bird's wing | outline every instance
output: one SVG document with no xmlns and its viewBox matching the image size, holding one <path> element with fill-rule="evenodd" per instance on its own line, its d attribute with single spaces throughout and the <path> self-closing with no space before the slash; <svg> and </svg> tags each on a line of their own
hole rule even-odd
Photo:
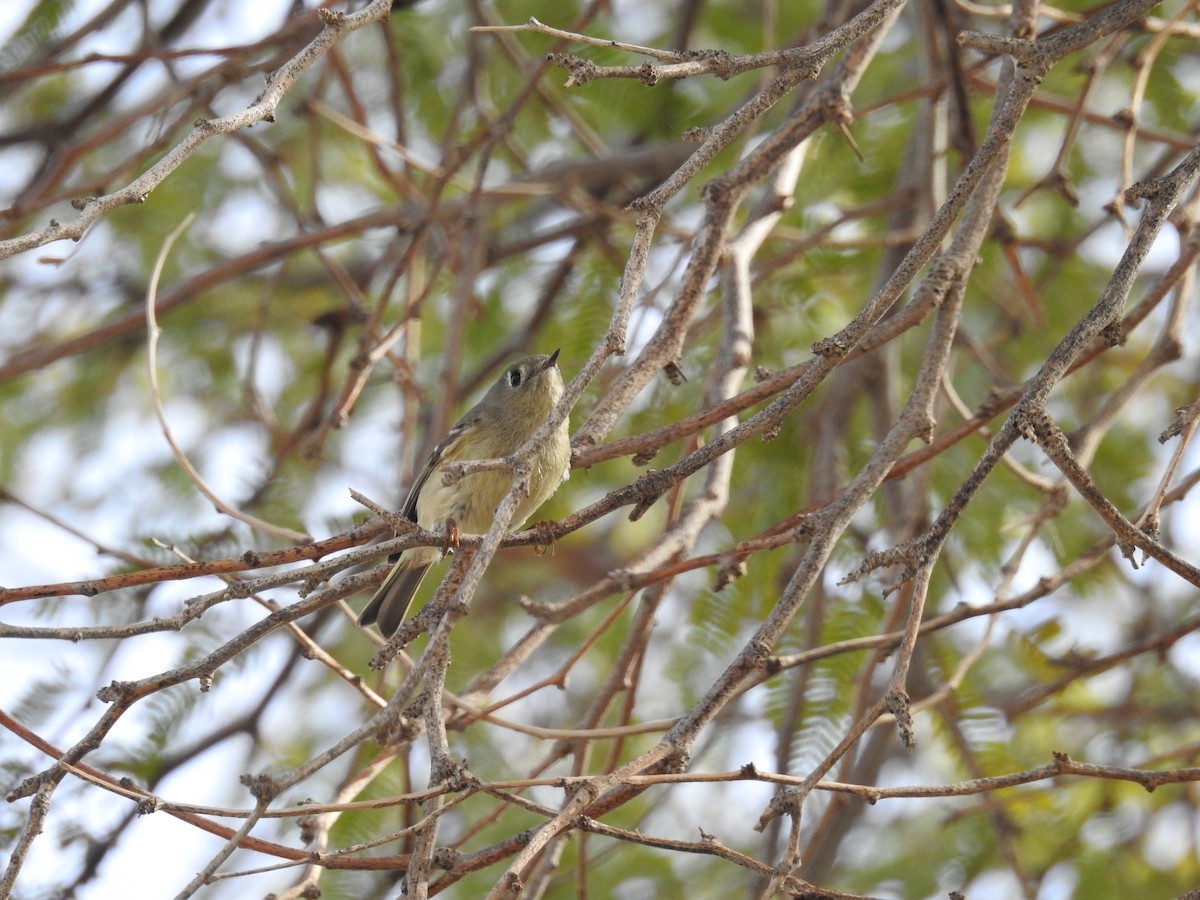
<svg viewBox="0 0 1200 900">
<path fill-rule="evenodd" d="M 432 451 L 425 465 L 411 487 L 402 508 L 402 514 L 412 522 L 417 523 L 417 505 L 420 492 L 431 475 L 451 449 L 477 421 L 477 417 L 467 415 L 458 421 Z"/>
</svg>

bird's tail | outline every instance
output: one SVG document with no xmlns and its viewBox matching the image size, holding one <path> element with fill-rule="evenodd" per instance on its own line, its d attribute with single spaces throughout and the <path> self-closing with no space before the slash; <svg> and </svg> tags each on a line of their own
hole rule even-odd
<svg viewBox="0 0 1200 900">
<path fill-rule="evenodd" d="M 393 569 L 358 617 L 358 625 L 365 626 L 376 623 L 381 633 L 389 638 L 406 618 L 411 607 L 413 598 L 430 564 L 426 564 L 410 568 L 403 568 L 398 565 Z"/>
</svg>

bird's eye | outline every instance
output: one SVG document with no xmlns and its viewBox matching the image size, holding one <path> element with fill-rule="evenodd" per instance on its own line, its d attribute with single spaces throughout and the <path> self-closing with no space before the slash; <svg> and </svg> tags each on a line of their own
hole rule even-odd
<svg viewBox="0 0 1200 900">
<path fill-rule="evenodd" d="M 508 381 L 511 387 L 516 387 L 520 385 L 523 379 L 522 371 L 518 368 L 513 368 L 507 373 Z"/>
</svg>

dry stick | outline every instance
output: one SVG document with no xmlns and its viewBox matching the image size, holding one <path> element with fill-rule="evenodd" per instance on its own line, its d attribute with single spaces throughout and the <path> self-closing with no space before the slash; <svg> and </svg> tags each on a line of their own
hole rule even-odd
<svg viewBox="0 0 1200 900">
<path fill-rule="evenodd" d="M 704 488 L 696 499 L 690 502 L 662 540 L 658 542 L 652 555 L 657 560 L 664 560 L 685 552 L 692 547 L 702 528 L 723 510 L 728 494 L 728 485 L 732 470 L 732 459 L 728 456 L 708 470 Z M 748 275 L 734 283 L 728 291 L 729 303 L 729 322 L 716 365 L 722 376 L 710 389 L 710 403 L 732 394 L 740 383 L 750 356 L 749 340 L 753 331 Z M 767 236 L 781 214 L 778 203 L 771 203 L 772 212 L 749 228 L 743 238 L 743 248 L 739 252 L 745 266 L 749 257 Z M 794 152 L 780 175 L 781 181 L 776 190 L 776 195 L 788 195 L 793 188 L 799 173 L 800 154 Z M 718 434 L 730 425 L 728 421 L 716 429 Z M 548 635 L 548 630 L 543 630 L 541 635 Z"/>
<path fill-rule="evenodd" d="M 0 623 L 0 638 L 56 639 L 76 642 L 82 640 L 119 639 L 151 633 L 180 630 L 187 624 L 198 619 L 213 606 L 235 599 L 243 599 L 270 589 L 301 581 L 322 583 L 349 566 L 376 559 L 382 554 L 413 546 L 412 535 L 406 536 L 348 553 L 333 560 L 300 570 L 289 570 L 236 583 L 224 589 L 189 598 L 179 614 L 115 626 L 65 626 L 53 627 L 17 626 Z M 369 571 L 345 577 L 321 594 L 315 607 L 305 603 L 285 608 L 291 611 L 281 624 L 311 613 L 365 588 L 377 587 L 384 573 L 380 571 Z M 429 545 L 439 546 L 445 541 L 427 532 L 421 532 L 417 535 L 429 535 Z"/>
<path fill-rule="evenodd" d="M 175 900 L 186 900 L 194 895 L 202 887 L 209 883 L 209 879 L 237 848 L 261 818 L 262 814 L 269 802 L 271 796 L 263 795 L 258 798 L 253 814 L 247 817 L 239 829 L 231 836 L 203 869 L 176 895 Z"/>
<path fill-rule="evenodd" d="M 972 198 L 960 229 L 946 255 L 927 278 L 923 289 L 945 294 L 929 338 L 913 393 L 900 417 L 865 468 L 843 495 L 843 500 L 830 508 L 828 531 L 838 538 L 857 509 L 872 495 L 908 441 L 932 428 L 934 399 L 948 361 L 961 310 L 963 282 L 983 238 L 1006 166 L 999 163 L 987 173 Z M 905 679 L 923 608 L 919 592 L 915 592 L 894 675 L 885 696 L 862 715 L 843 740 L 813 770 L 800 787 L 774 797 L 755 828 L 761 831 L 774 816 L 786 810 L 792 818 L 788 841 L 763 896 L 771 896 L 800 864 L 800 808 L 813 786 L 850 750 L 885 710 L 894 713 L 904 743 L 910 747 L 916 742 L 912 735 Z M 827 539 L 827 554 L 814 562 L 811 571 L 820 572 L 834 543 Z M 792 581 L 800 577 L 818 541 L 814 541 Z M 954 273 L 943 280 L 938 273 L 943 269 Z M 813 578 L 809 578 L 801 598 L 810 591 Z"/>
<path fill-rule="evenodd" d="M 1023 386 L 1018 408 L 1043 403 L 1052 388 L 1067 372 L 1074 361 L 1114 318 L 1127 294 L 1149 244 L 1165 219 L 1165 211 L 1155 209 L 1153 203 L 1099 302 L 1063 340 L 1036 376 Z M 968 45 L 1013 53 L 1018 59 L 1017 87 L 1034 83 L 1058 59 L 1101 35 L 1103 28 L 1116 29 L 1135 19 L 1149 5 L 1148 0 L 1132 0 L 1111 7 L 1082 25 L 1036 42 L 1028 42 L 966 34 L 961 41 Z M 938 546 L 945 538 L 948 529 L 998 460 L 1017 437 L 1010 416 L 969 479 L 931 529 L 929 542 Z M 904 561 L 901 555 L 890 554 L 891 560 L 872 559 L 854 575 L 859 576 L 872 568 Z"/>
<path fill-rule="evenodd" d="M 733 211 L 751 183 L 764 177 L 827 118 L 840 117 L 847 99 L 868 59 L 872 57 L 899 8 L 894 8 L 879 29 L 853 45 L 839 65 L 829 87 L 816 93 L 806 111 L 761 144 L 738 166 L 708 186 L 706 227 L 674 304 L 677 310 L 687 310 L 689 290 L 699 291 L 710 277 L 716 262 L 716 248 L 724 244 L 725 232 Z M 700 728 L 729 698 L 730 689 L 742 677 L 724 678 L 654 749 L 612 773 L 599 778 L 571 798 L 556 818 L 537 831 L 509 866 L 504 876 L 488 897 L 502 897 L 520 884 L 520 874 L 537 853 L 577 815 L 604 796 L 600 806 L 614 805 L 628 799 L 629 792 L 622 782 L 625 775 L 662 763 L 672 766 L 680 764 Z M 708 457 L 702 465 L 707 465 L 748 437 L 744 423 L 714 440 L 709 446 L 722 448 Z M 662 329 L 650 343 L 668 351 L 676 337 Z M 764 645 L 754 641 L 739 657 L 740 665 L 757 656 Z M 701 467 L 697 466 L 689 471 L 656 481 L 662 489 Z M 635 518 L 650 504 L 644 501 L 634 508 Z M 706 456 L 703 450 L 689 456 L 685 463 Z M 640 360 L 655 359 L 649 347 Z M 668 356 L 660 358 L 659 365 L 674 357 Z M 626 379 L 626 391 L 633 383 Z M 691 723 L 681 731 L 683 722 Z M 879 307 L 880 316 L 887 306 Z"/>
<path fill-rule="evenodd" d="M 278 627 L 322 608 L 338 598 L 338 591 L 330 589 L 270 615 L 205 657 L 162 674 L 132 682 L 114 682 L 98 693 L 99 699 L 112 704 L 83 738 L 74 745 L 48 769 L 23 781 L 8 793 L 7 799 L 11 802 L 34 793 L 48 803 L 50 795 L 72 767 L 87 754 L 98 747 L 123 714 L 139 700 L 169 687 L 195 679 L 204 682 L 223 664 Z M 398 691 L 384 708 L 377 713 L 365 724 L 333 748 L 298 769 L 289 777 L 268 782 L 275 794 L 302 780 L 354 745 L 393 726 L 401 711 L 400 696 L 407 696 L 407 691 Z M 40 829 L 40 818 L 31 814 L 18 845 L 23 851 L 12 856 L 0 886 L 14 882 L 24 860 L 26 850 Z M 409 690 L 420 680 L 422 670 L 418 665 L 404 682 Z M 259 779 L 260 791 L 267 791 L 268 780 Z"/>
<path fill-rule="evenodd" d="M 1023 435 L 1035 441 L 1083 497 L 1103 519 L 1116 536 L 1119 548 L 1136 568 L 1133 547 L 1138 548 L 1196 587 L 1200 589 L 1200 569 L 1178 556 L 1128 520 L 1102 492 L 1071 450 L 1066 436 L 1042 406 L 1034 406 L 1021 411 L 1017 421 Z"/>
<path fill-rule="evenodd" d="M 210 137 L 235 131 L 262 121 L 272 121 L 279 103 L 301 73 L 327 52 L 347 33 L 377 21 L 383 21 L 391 14 L 390 0 L 374 0 L 367 7 L 353 14 L 345 14 L 321 8 L 317 11 L 324 28 L 311 42 L 272 75 L 265 91 L 242 112 L 212 120 L 198 119 L 192 131 L 162 159 L 125 187 L 113 193 L 76 202 L 79 214 L 65 226 L 53 220 L 42 230 L 0 242 L 0 260 L 61 239 L 79 240 L 90 225 L 107 213 L 122 206 L 144 202 L 148 194 L 194 153 Z"/>
<path fill-rule="evenodd" d="M 465 614 L 484 572 L 498 548 L 521 498 L 526 496 L 532 455 L 568 415 L 570 410 L 610 355 L 623 352 L 631 309 L 639 289 L 649 255 L 649 247 L 659 216 L 648 214 L 638 217 L 634 241 L 621 287 L 620 297 L 604 340 L 565 389 L 563 396 L 549 418 L 522 447 L 506 458 L 446 464 L 443 481 L 454 481 L 474 472 L 508 468 L 513 474 L 512 486 L 494 512 L 492 525 L 482 537 L 453 591 L 445 591 L 446 583 L 439 587 L 434 599 L 451 598 L 447 603 L 447 615 L 455 621 Z M 371 661 L 371 668 L 383 668 L 417 632 L 411 627 L 402 626 Z M 426 609 L 440 608 L 431 603 Z"/>
<path fill-rule="evenodd" d="M 621 287 L 620 297 L 605 339 L 566 388 L 562 399 L 547 421 L 524 446 L 511 456 L 499 461 L 482 461 L 485 467 L 497 462 L 513 471 L 513 484 L 494 514 L 493 525 L 483 537 L 479 547 L 466 558 L 465 565 L 458 561 L 439 587 L 427 610 L 447 609 L 438 622 L 421 662 L 428 660 L 433 649 L 446 641 L 454 625 L 466 612 L 484 571 L 499 545 L 521 497 L 527 494 L 531 455 L 535 450 L 566 417 L 586 386 L 597 373 L 609 355 L 624 350 L 630 311 L 639 289 L 649 253 L 649 246 L 660 215 L 645 214 L 638 217 L 634 241 Z M 427 705 L 427 724 L 436 719 L 436 736 L 430 731 L 431 750 L 434 755 L 432 776 L 448 778 L 449 749 L 445 742 L 444 723 L 441 717 L 441 696 L 448 659 L 445 665 L 432 665 L 432 677 L 426 680 L 426 703 L 432 694 L 438 702 Z M 428 895 L 428 872 L 435 846 L 436 828 L 432 826 L 421 833 L 417 855 L 421 858 L 415 878 L 416 889 L 422 897 Z M 384 666 L 410 637 L 403 627 L 371 661 L 373 667 Z M 447 478 L 462 477 L 479 464 L 455 466 Z M 410 677 L 420 670 L 419 664 Z"/>
<path fill-rule="evenodd" d="M 924 96 L 919 103 L 901 169 L 904 174 L 895 196 L 909 200 L 902 207 L 889 210 L 887 233 L 910 234 L 919 222 L 927 222 L 942 202 L 949 183 L 947 101 Z M 881 345 L 873 336 L 886 331 L 899 335 L 901 329 L 918 325 L 945 300 L 941 288 L 934 289 L 936 281 L 928 280 L 916 290 L 911 302 L 871 328 L 846 361 Z M 814 482 L 820 494 L 833 494 L 834 472 L 845 435 L 838 426 L 845 411 L 835 413 L 835 422 L 822 426 L 812 461 Z M 798 723 L 806 713 L 805 697 L 814 672 L 806 666 L 792 681 L 791 695 L 796 699 L 778 725 L 778 757 L 782 768 L 788 768 Z M 853 697 L 848 708 L 850 722 L 866 713 L 874 699 L 875 674 L 884 661 L 883 653 L 871 654 L 856 676 Z M 922 503 L 904 504 L 904 511 L 897 509 L 902 487 L 884 490 L 883 514 L 894 520 L 891 528 L 907 533 L 915 532 L 919 526 L 909 518 L 921 515 Z M 830 838 L 853 813 L 844 803 L 832 802 L 807 836 L 809 849 Z M 807 613 L 804 629 L 813 642 L 823 629 L 825 603 L 830 599 L 817 581 L 805 602 L 818 604 Z M 932 69 L 946 59 L 931 60 L 941 42 L 933 37 L 943 25 L 931 20 L 922 27 L 931 45 L 921 59 L 920 74 L 929 84 L 938 81 Z M 884 253 L 875 282 L 882 285 L 904 252 L 902 247 Z M 847 374 L 863 370 L 866 360 L 843 374 L 824 403 L 834 406 L 844 391 L 862 392 L 844 383 Z M 780 834 L 785 823 L 777 818 L 765 834 L 763 847 L 781 848 Z M 885 399 L 877 400 L 880 433 L 892 427 L 885 417 L 896 416 Z M 874 364 L 884 379 L 893 371 L 886 354 Z M 863 753 L 842 758 L 843 770 L 849 773 L 853 756 L 864 762 Z M 900 620 L 901 608 L 889 612 L 887 627 Z M 927 18 L 937 18 L 934 6 L 920 8 Z M 907 488 L 914 497 L 922 494 L 920 484 Z M 974 138 L 960 141 L 962 148 L 975 147 Z M 800 831 L 792 827 L 787 839 L 794 842 Z M 792 857 L 799 854 L 798 844 L 785 852 Z M 959 263 L 959 271 L 967 271 L 971 265 Z M 822 468 L 830 473 L 822 478 Z M 879 393 L 887 393 L 886 384 Z"/>
<path fill-rule="evenodd" d="M 583 147 L 589 154 L 600 155 L 608 145 L 604 135 L 599 134 L 573 104 L 559 92 L 548 88 L 546 81 L 542 76 L 552 61 L 549 57 L 542 58 L 536 66 L 530 64 L 529 56 L 505 26 L 494 24 L 500 20 L 499 14 L 484 4 L 474 4 L 481 18 L 491 19 L 488 24 L 472 26 L 470 31 L 492 32 L 508 58 L 532 87 L 547 112 L 554 116 L 559 116 L 568 123 Z M 577 28 L 587 26 L 604 6 L 603 0 L 593 0 L 579 11 L 572 25 Z M 560 46 L 564 43 L 561 38 L 554 46 Z"/>
<path fill-rule="evenodd" d="M 175 440 L 166 416 L 158 380 L 157 346 L 160 334 L 155 315 L 157 288 L 165 261 L 174 243 L 196 217 L 190 212 L 181 224 L 168 234 L 156 258 L 146 295 L 145 311 L 147 332 L 147 376 L 156 416 L 163 434 L 177 462 L 195 486 L 214 506 L 216 510 L 254 528 L 296 543 L 310 543 L 312 539 L 307 535 L 266 521 L 237 509 L 220 498 L 195 468 Z"/>
<path fill-rule="evenodd" d="M 386 209 L 374 211 L 320 230 L 264 244 L 236 258 L 210 266 L 180 284 L 157 304 L 157 312 L 161 315 L 194 300 L 210 287 L 266 265 L 296 250 L 356 235 L 375 227 L 413 227 L 414 221 L 407 210 Z M 145 313 L 138 311 L 127 314 L 81 335 L 42 347 L 36 347 L 14 354 L 0 366 L 0 381 L 6 381 L 34 371 L 60 359 L 95 348 L 141 329 L 145 323 Z"/>
<path fill-rule="evenodd" d="M 422 206 L 412 204 L 376 210 L 288 238 L 265 243 L 242 255 L 207 268 L 182 282 L 172 291 L 161 298 L 156 307 L 159 316 L 193 301 L 205 291 L 215 285 L 270 264 L 293 252 L 356 236 L 373 229 L 390 228 L 416 233 L 432 221 L 442 224 L 452 222 L 466 211 L 465 200 Z M 0 381 L 10 380 L 72 355 L 94 349 L 144 327 L 145 314 L 140 311 L 124 315 L 81 335 L 16 353 L 0 364 Z M 479 199 L 482 206 L 490 208 L 511 198 L 526 196 L 532 190 L 543 190 L 525 183 L 530 179 L 519 178 L 481 193 Z M 598 165 L 610 169 L 617 164 L 611 160 L 589 160 L 578 164 L 560 163 L 532 177 L 552 181 L 594 171 Z M 673 159 L 675 148 L 654 147 L 623 155 L 639 172 L 647 165 L 657 170 Z M 402 335 L 406 320 L 396 326 L 397 332 L 383 337 L 384 344 Z M 540 235 L 529 240 L 540 240 Z"/>
<path fill-rule="evenodd" d="M 525 25 L 474 29 L 479 30 L 530 31 L 550 34 L 666 60 L 686 60 L 657 66 L 646 63 L 641 66 L 598 66 L 590 61 L 568 54 L 552 54 L 551 59 L 571 72 L 566 86 L 576 86 L 598 78 L 636 79 L 650 86 L 662 79 L 678 79 L 708 74 L 724 79 L 760 68 L 778 66 L 803 71 L 808 78 L 815 78 L 830 58 L 882 24 L 898 6 L 892 2 L 875 2 L 842 26 L 803 46 L 739 56 L 733 56 L 722 50 L 664 51 L 589 38 L 549 28 L 532 17 Z"/>
<path fill-rule="evenodd" d="M 1159 436 L 1159 443 L 1165 443 L 1175 437 L 1179 438 L 1170 459 L 1163 472 L 1158 486 L 1150 502 L 1137 518 L 1136 523 L 1140 529 L 1155 537 L 1159 534 L 1160 522 L 1160 510 L 1168 495 L 1170 486 L 1200 423 L 1197 417 L 1198 405 L 1193 404 L 1179 411 L 1174 423 Z"/>
<path fill-rule="evenodd" d="M 662 448 L 683 438 L 695 434 L 776 394 L 792 384 L 811 367 L 812 361 L 806 361 L 776 372 L 759 371 L 759 381 L 733 397 L 686 417 L 643 433 L 591 446 L 575 446 L 571 465 L 576 468 L 586 468 L 602 462 L 631 455 L 635 465 L 647 465 Z"/>
<path fill-rule="evenodd" d="M 14 844 L 8 865 L 0 881 L 0 896 L 10 897 L 22 864 L 37 836 L 42 833 L 44 823 L 49 811 L 51 798 L 55 785 L 47 780 L 38 787 L 29 807 L 24 826 Z"/>
<path fill-rule="evenodd" d="M 697 306 L 716 263 L 716 255 L 725 236 L 708 224 L 690 261 L 684 282 L 658 329 L 636 360 L 621 374 L 577 433 L 573 444 L 580 449 L 595 445 L 608 433 L 634 399 L 662 367 L 676 360 L 681 350 L 685 328 Z M 806 78 L 815 77 L 816 72 L 806 66 L 787 69 L 717 126 L 713 127 L 687 163 L 662 185 L 633 204 L 639 210 L 659 216 L 666 205 L 715 155 Z M 825 48 L 808 62 L 812 65 L 823 64 L 836 49 L 862 37 L 902 5 L 902 0 L 877 0 L 869 8 L 816 43 Z M 772 148 L 758 147 L 752 157 L 771 169 L 794 147 L 799 144 L 811 122 L 802 121 L 780 129 L 771 139 Z M 736 182 L 724 179 L 720 189 L 737 190 Z M 737 199 L 731 194 L 725 201 L 732 206 Z M 809 110 L 810 117 L 819 117 L 819 111 Z M 745 178 L 745 162 L 740 168 Z"/>
<path fill-rule="evenodd" d="M 1148 0 L 1112 7 L 1080 26 L 1067 30 L 1040 43 L 1035 56 L 1031 42 L 999 41 L 1003 48 L 1022 56 L 1014 89 L 1005 99 L 992 130 L 920 242 L 910 252 L 893 277 L 868 308 L 833 341 L 822 342 L 821 348 L 831 355 L 847 351 L 876 319 L 869 314 L 880 306 L 879 315 L 892 303 L 923 254 L 931 253 L 935 241 L 939 241 L 982 176 L 1006 150 L 1016 124 L 1044 72 L 1054 60 L 1075 51 L 1108 30 L 1116 30 L 1136 18 L 1151 5 Z M 770 617 L 749 645 L 698 705 L 674 727 L 661 744 L 643 758 L 648 765 L 664 758 L 663 747 L 688 747 L 697 732 L 723 707 L 747 673 L 753 670 L 764 649 L 770 647 L 800 604 L 803 594 L 795 589 L 816 577 L 817 567 L 802 566 Z M 821 533 L 810 546 L 808 560 L 818 561 L 828 556 L 827 536 Z M 709 447 L 671 468 L 677 471 L 708 455 Z M 760 415 L 765 415 L 777 406 L 786 415 L 786 394 Z M 618 782 L 606 778 L 596 784 L 597 791 Z M 788 394 L 800 393 L 807 386 L 802 380 Z M 731 438 L 750 421 L 725 436 Z M 547 828 L 561 826 L 562 816 Z M 509 871 L 511 878 L 518 866 L 515 862 Z"/>
<path fill-rule="evenodd" d="M 545 25 L 534 17 L 530 17 L 526 23 L 519 25 L 494 25 L 474 26 L 470 28 L 471 32 L 493 33 L 514 32 L 530 32 L 544 34 L 572 42 L 627 52 L 672 62 L 685 60 L 692 55 L 685 51 L 668 51 L 607 39 L 595 38 L 588 35 L 571 32 Z"/>
<path fill-rule="evenodd" d="M 1200 629 L 1200 617 L 1194 616 L 1164 628 L 1133 645 L 1127 645 L 1107 655 L 1091 658 L 1074 663 L 1070 673 L 1052 682 L 1031 690 L 1004 704 L 1000 709 L 1008 720 L 1012 720 L 1039 706 L 1047 700 L 1076 682 L 1110 670 L 1122 663 L 1146 654 L 1153 654 L 1153 659 L 1163 658 L 1179 641 Z"/>
<path fill-rule="evenodd" d="M 984 403 L 974 417 L 957 426 L 935 440 L 932 445 L 913 451 L 900 460 L 893 471 L 892 477 L 899 477 L 926 462 L 979 430 L 1003 411 L 1012 407 L 1019 401 L 1032 382 L 1032 378 L 1023 383 L 1002 391 L 993 393 Z M 1187 276 L 1200 256 L 1200 229 L 1193 228 L 1181 248 L 1178 256 L 1161 276 L 1154 280 L 1145 295 L 1120 322 L 1119 331 L 1123 335 L 1142 322 L 1161 301 L 1175 284 Z M 1075 358 L 1068 369 L 1069 374 L 1095 360 L 1112 347 L 1111 340 L 1093 340 L 1092 345 Z"/>
<path fill-rule="evenodd" d="M 430 787 L 450 786 L 451 790 L 462 788 L 451 783 L 459 768 L 452 759 L 443 716 L 443 687 L 450 663 L 450 624 L 447 617 L 443 619 L 436 631 L 431 635 L 429 645 L 421 660 L 428 660 L 429 672 L 425 679 L 426 688 L 420 699 L 430 755 Z M 417 832 L 407 876 L 408 890 L 416 900 L 427 900 L 429 893 L 429 876 L 433 867 L 439 826 L 444 805 L 444 798 L 439 794 L 425 800 L 421 810 L 427 824 Z"/>
<path fill-rule="evenodd" d="M 1137 137 L 1136 123 L 1142 107 L 1152 65 L 1152 60 L 1162 52 L 1163 47 L 1170 35 L 1169 31 L 1163 31 L 1152 38 L 1147 45 L 1139 49 L 1131 61 L 1135 71 L 1135 79 L 1130 91 L 1129 105 L 1113 115 L 1114 120 L 1125 127 L 1125 131 L 1122 149 L 1121 184 L 1115 197 L 1108 207 L 1120 221 L 1124 224 L 1124 203 L 1127 198 L 1126 190 L 1133 182 L 1134 149 Z M 1197 0 L 1189 0 L 1178 9 L 1168 24 L 1172 26 L 1186 16 L 1190 16 L 1197 5 Z"/>
<path fill-rule="evenodd" d="M 853 794 L 873 804 L 883 799 L 960 796 L 990 792 L 1065 774 L 1135 782 L 1150 792 L 1160 785 L 1200 781 L 1200 768 L 1157 770 L 1076 763 L 1064 755 L 1056 754 L 1054 763 L 1030 770 L 942 785 L 881 787 L 828 781 L 818 783 L 817 790 Z M 71 773 L 113 793 L 142 804 L 152 811 L 162 810 L 226 838 L 234 833 L 230 829 L 198 821 L 196 816 L 219 816 L 245 819 L 258 814 L 255 809 L 228 809 L 170 802 L 144 790 L 130 788 L 88 765 L 70 766 Z M 697 784 L 749 781 L 794 786 L 803 782 L 799 777 L 758 770 L 749 764 L 736 771 L 628 776 L 628 784 L 643 787 L 678 783 Z M 447 795 L 452 786 L 444 785 L 398 796 L 359 801 L 301 805 L 261 812 L 261 818 L 304 817 L 358 810 L 384 808 L 401 803 L 425 800 L 435 794 Z M 567 789 L 590 780 L 589 775 L 469 783 L 461 787 L 458 801 L 479 792 L 503 795 L 505 800 L 516 800 L 508 791 L 543 786 Z M 1088 670 L 1096 672 L 1146 650 L 1166 651 L 1177 640 L 1200 627 L 1200 618 L 1195 617 L 1148 639 L 1136 652 L 1124 651 L 1096 661 Z M 344 859 L 345 854 L 391 841 L 424 826 L 419 823 L 401 832 L 326 854 L 319 860 L 308 860 L 336 868 L 376 869 L 385 859 Z M 246 837 L 243 846 L 291 859 L 302 864 L 309 853 Z M 4 725 L 44 752 L 60 755 L 41 739 L 0 713 Z M 1047 695 L 1043 692 L 1033 702 L 1023 701 L 1022 710 L 1029 709 Z M 537 809 L 545 816 L 554 812 L 530 803 L 524 808 Z M 1171 755 L 1191 755 L 1185 747 Z M 379 765 L 387 765 L 386 757 L 378 757 Z M 1063 678 L 1055 688 L 1060 689 L 1068 680 Z"/>
<path fill-rule="evenodd" d="M 1048 455 L 1055 442 L 1051 433 L 1041 423 L 1047 397 L 1082 352 L 1117 319 L 1148 250 L 1180 195 L 1192 185 L 1200 168 L 1200 148 L 1194 149 L 1172 173 L 1145 185 L 1135 185 L 1131 192 L 1150 201 L 1135 233 L 1097 303 L 1061 341 L 1026 388 L 1021 397 L 968 478 L 925 534 L 905 546 L 873 555 L 847 579 L 858 578 L 877 567 L 899 563 L 932 567 L 953 525 L 1005 451 L 1022 435 L 1046 441 Z M 1057 452 L 1051 457 L 1111 527 L 1120 542 L 1136 546 L 1193 585 L 1200 586 L 1200 571 L 1130 524 L 1095 488 L 1089 477 L 1064 455 Z"/>
<path fill-rule="evenodd" d="M 923 413 L 933 420 L 933 404 L 938 386 L 945 374 L 961 308 L 964 283 L 990 226 L 1007 171 L 1009 146 L 1007 145 L 982 179 L 966 207 L 958 230 L 947 251 L 946 257 L 957 274 L 939 309 L 917 380 L 922 390 L 921 407 Z M 923 613 L 928 581 L 915 586 L 902 641 L 887 692 L 888 705 L 895 712 L 903 743 L 910 749 L 916 745 L 907 711 L 907 677 Z M 1015 73 L 1011 64 L 1007 62 L 1001 79 L 1006 96 L 1010 94 Z M 1001 126 L 1004 103 L 995 108 L 989 132 Z M 929 366 L 930 359 L 936 360 L 936 365 Z"/>
<path fill-rule="evenodd" d="M 582 816 L 575 821 L 579 830 L 650 847 L 678 852 L 708 854 L 724 859 L 759 875 L 765 876 L 770 875 L 771 869 L 768 865 L 722 845 L 716 838 L 701 831 L 703 840 L 696 842 L 691 842 L 658 838 L 639 831 L 632 831 L 608 825 L 586 816 Z"/>
<path fill-rule="evenodd" d="M 1073 206 L 1078 206 L 1079 198 L 1067 171 L 1067 156 L 1075 146 L 1077 137 L 1085 117 L 1092 93 L 1100 80 L 1100 76 L 1124 45 L 1127 35 L 1121 34 L 1113 36 L 1102 50 L 1080 64 L 1086 80 L 1078 94 L 1077 102 L 1071 111 L 1056 157 L 1047 174 L 1028 188 L 1014 203 L 1014 208 L 1019 208 L 1028 198 L 1041 189 L 1048 187 L 1056 191 Z"/>
<path fill-rule="evenodd" d="M 1116 542 L 1115 536 L 1110 534 L 1094 544 L 1053 575 L 1041 577 L 1034 587 L 1014 597 L 979 606 L 970 606 L 962 602 L 952 611 L 925 621 L 919 629 L 922 636 L 936 632 L 968 619 L 1024 608 L 1036 601 L 1052 595 L 1061 586 L 1078 577 L 1103 561 Z M 794 654 L 768 658 L 761 672 L 744 686 L 743 690 L 750 690 L 785 669 L 809 665 L 814 662 L 847 652 L 858 652 L 873 649 L 888 651 L 897 646 L 903 633 L 897 632 L 843 640 Z M 1174 502 L 1183 498 L 1200 480 L 1200 469 L 1194 471 L 1167 494 L 1167 502 Z"/>
<path fill-rule="evenodd" d="M 911 737 L 905 688 L 908 668 L 920 626 L 920 616 L 932 571 L 932 557 L 937 556 L 923 546 L 924 551 L 914 574 L 913 605 L 908 618 L 895 669 L 885 700 L 887 705 L 897 717 L 902 736 L 911 744 Z M 1017 66 L 1012 90 L 1004 104 L 1009 110 L 999 108 L 992 124 L 993 129 L 1001 125 L 1013 110 L 1013 100 L 1017 101 L 1015 122 L 1052 59 L 1048 56 L 1038 57 L 1022 44 L 1021 60 Z M 810 784 L 775 799 L 760 822 L 760 826 L 782 812 L 792 813 L 794 820 L 798 819 L 799 805 L 811 788 Z M 991 173 L 992 183 L 979 196 L 984 202 L 974 209 L 975 225 L 979 226 L 979 214 L 984 213 L 984 223 L 1000 187 L 999 179 L 1004 173 L 998 168 Z M 819 766 L 809 778 L 813 783 L 826 770 Z M 798 833 L 795 824 L 792 830 L 793 838 Z"/>
<path fill-rule="evenodd" d="M 730 244 L 727 253 L 729 262 L 722 279 L 724 330 L 714 367 L 718 374 L 709 385 L 703 403 L 711 406 L 733 395 L 740 384 L 752 355 L 753 335 L 753 303 L 749 264 L 781 218 L 785 206 L 784 199 L 791 196 L 799 179 L 807 143 L 802 143 L 786 156 L 763 198 L 761 214 L 752 219 Z M 710 522 L 719 518 L 727 504 L 734 457 L 732 452 L 721 457 L 706 469 L 704 484 L 696 499 L 689 502 L 660 542 L 659 549 L 677 556 L 693 549 L 701 530 Z M 736 425 L 736 418 L 730 417 L 714 425 L 714 436 L 718 436 Z M 670 579 L 656 586 L 656 596 L 660 599 L 670 583 Z M 614 676 L 625 676 L 626 666 L 614 669 Z M 593 707 L 597 716 L 602 710 Z M 555 840 L 561 843 L 562 833 Z"/>
</svg>

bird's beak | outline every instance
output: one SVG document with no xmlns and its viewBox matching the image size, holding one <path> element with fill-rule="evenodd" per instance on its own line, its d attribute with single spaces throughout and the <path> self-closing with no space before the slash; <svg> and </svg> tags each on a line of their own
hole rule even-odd
<svg viewBox="0 0 1200 900">
<path fill-rule="evenodd" d="M 542 370 L 544 371 L 556 366 L 558 357 L 561 350 L 556 348 L 543 365 Z"/>
</svg>

